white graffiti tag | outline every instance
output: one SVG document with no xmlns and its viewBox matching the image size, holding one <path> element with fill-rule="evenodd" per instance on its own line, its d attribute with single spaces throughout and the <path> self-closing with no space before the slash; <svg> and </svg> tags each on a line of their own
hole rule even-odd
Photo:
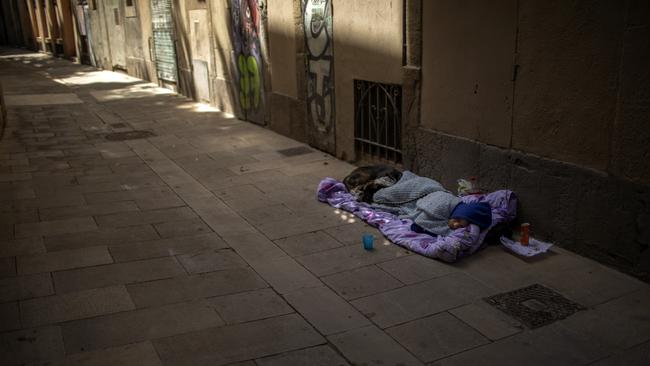
<svg viewBox="0 0 650 366">
<path fill-rule="evenodd" d="M 332 37 L 331 4 L 330 0 L 303 0 L 303 22 L 308 53 L 308 91 L 307 100 L 312 121 L 319 131 L 328 132 L 331 126 L 334 107 L 334 97 L 333 93 L 334 85 L 332 59 Z"/>
</svg>

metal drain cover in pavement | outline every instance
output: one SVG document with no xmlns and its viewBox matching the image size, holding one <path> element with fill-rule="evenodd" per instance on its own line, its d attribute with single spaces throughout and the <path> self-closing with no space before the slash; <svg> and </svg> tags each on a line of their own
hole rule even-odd
<svg viewBox="0 0 650 366">
<path fill-rule="evenodd" d="M 135 131 L 130 131 L 111 133 L 106 135 L 105 138 L 110 141 L 123 141 L 128 140 L 141 139 L 155 136 L 155 134 L 149 131 L 139 130 L 133 130 Z"/>
<path fill-rule="evenodd" d="M 488 303 L 515 318 L 531 329 L 543 326 L 565 318 L 581 310 L 586 309 L 582 305 L 575 303 L 552 290 L 538 284 L 535 284 L 530 286 L 505 293 L 495 295 L 484 299 Z"/>
<path fill-rule="evenodd" d="M 297 147 L 280 150 L 277 150 L 278 153 L 284 156 L 290 157 L 295 156 L 307 154 L 313 152 L 313 150 L 307 147 L 301 146 L 302 147 Z"/>
</svg>

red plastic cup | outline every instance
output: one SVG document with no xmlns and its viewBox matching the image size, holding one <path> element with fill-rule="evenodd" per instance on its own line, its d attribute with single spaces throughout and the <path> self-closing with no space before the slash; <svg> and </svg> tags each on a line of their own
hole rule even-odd
<svg viewBox="0 0 650 366">
<path fill-rule="evenodd" d="M 530 235 L 530 224 L 528 223 L 523 223 L 521 226 L 521 230 L 520 243 L 525 246 L 529 245 Z"/>
</svg>

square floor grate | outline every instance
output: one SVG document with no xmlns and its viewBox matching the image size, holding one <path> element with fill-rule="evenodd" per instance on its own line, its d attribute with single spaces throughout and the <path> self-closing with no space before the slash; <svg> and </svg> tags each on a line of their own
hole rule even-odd
<svg viewBox="0 0 650 366">
<path fill-rule="evenodd" d="M 281 150 L 277 150 L 278 153 L 284 156 L 289 157 L 308 154 L 312 152 L 313 152 L 313 150 L 307 147 L 301 146 L 299 147 L 295 147 Z"/>
<path fill-rule="evenodd" d="M 566 298 L 554 291 L 538 284 L 535 284 L 530 286 L 505 293 L 495 295 L 484 299 L 488 303 L 515 318 L 531 329 L 543 326 L 565 318 L 581 310 L 585 310 L 585 307 Z"/>
</svg>

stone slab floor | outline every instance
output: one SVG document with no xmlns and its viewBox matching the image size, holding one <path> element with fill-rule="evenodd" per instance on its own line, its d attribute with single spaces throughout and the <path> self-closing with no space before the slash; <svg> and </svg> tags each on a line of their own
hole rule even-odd
<svg viewBox="0 0 650 366">
<path fill-rule="evenodd" d="M 323 176 L 343 177 L 354 167 L 315 150 L 288 156 L 281 151 L 305 145 L 198 104 L 136 79 L 40 55 L 5 49 L 0 54 L 0 78 L 4 86 L 9 112 L 8 125 L 0 145 L 0 364 L 5 365 L 568 365 L 650 365 L 650 286 L 559 248 L 540 260 L 524 261 L 495 246 L 453 265 L 425 258 L 381 241 L 373 253 L 362 250 L 361 233 L 375 230 L 315 200 L 316 185 Z M 483 297 L 539 283 L 587 307 L 564 320 L 532 330 L 485 303 Z M 156 136 L 122 141 L 109 140 L 109 133 L 148 130 Z"/>
</svg>

